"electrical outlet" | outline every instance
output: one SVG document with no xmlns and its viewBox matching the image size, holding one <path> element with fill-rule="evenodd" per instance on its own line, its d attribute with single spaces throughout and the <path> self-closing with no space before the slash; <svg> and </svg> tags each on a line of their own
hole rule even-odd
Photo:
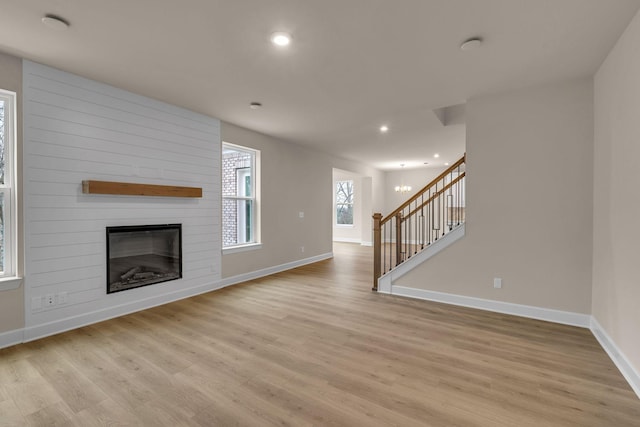
<svg viewBox="0 0 640 427">
<path fill-rule="evenodd" d="M 502 279 L 500 278 L 494 278 L 494 288 L 502 288 Z"/>
<path fill-rule="evenodd" d="M 61 305 L 66 304 L 68 300 L 68 296 L 67 292 L 59 292 L 58 295 L 57 301 L 59 305 Z"/>
<path fill-rule="evenodd" d="M 304 213 L 305 212 L 301 211 L 299 213 L 299 218 L 302 218 L 300 219 L 304 218 Z"/>
<path fill-rule="evenodd" d="M 53 294 L 47 294 L 45 297 L 44 302 L 44 306 L 46 307 L 50 307 L 55 305 L 55 295 Z"/>
<path fill-rule="evenodd" d="M 306 247 L 302 246 L 300 247 L 301 253 L 304 253 L 305 252 L 305 248 Z"/>
</svg>

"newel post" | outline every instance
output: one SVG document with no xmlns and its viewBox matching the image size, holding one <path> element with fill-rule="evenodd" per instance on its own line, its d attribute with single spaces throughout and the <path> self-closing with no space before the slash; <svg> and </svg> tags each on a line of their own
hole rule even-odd
<svg viewBox="0 0 640 427">
<path fill-rule="evenodd" d="M 373 272 L 373 285 L 372 290 L 377 292 L 378 286 L 378 279 L 381 275 L 381 265 L 382 261 L 381 256 L 381 246 L 382 242 L 381 237 L 381 225 L 382 213 L 374 213 L 373 218 L 373 243 L 374 249 Z"/>
</svg>

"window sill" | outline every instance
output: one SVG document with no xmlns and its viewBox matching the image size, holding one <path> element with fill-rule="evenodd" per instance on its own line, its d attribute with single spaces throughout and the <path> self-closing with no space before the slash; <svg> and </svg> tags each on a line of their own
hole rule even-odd
<svg viewBox="0 0 640 427">
<path fill-rule="evenodd" d="M 22 277 L 7 277 L 5 278 L 0 278 L 0 291 L 4 291 L 13 290 L 18 288 L 21 286 L 23 279 Z"/>
<path fill-rule="evenodd" d="M 354 225 L 352 224 L 335 224 L 335 227 L 340 228 L 354 228 Z"/>
<path fill-rule="evenodd" d="M 244 252 L 248 251 L 257 250 L 262 248 L 262 244 L 260 243 L 254 243 L 250 244 L 242 245 L 225 248 L 221 249 L 224 256 L 225 255 L 236 253 Z"/>
</svg>

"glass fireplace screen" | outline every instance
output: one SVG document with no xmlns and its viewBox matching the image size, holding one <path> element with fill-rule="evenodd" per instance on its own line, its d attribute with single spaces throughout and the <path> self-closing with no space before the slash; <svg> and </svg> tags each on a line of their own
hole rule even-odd
<svg viewBox="0 0 640 427">
<path fill-rule="evenodd" d="M 164 224 L 156 225 L 107 227 L 107 294 L 163 282 L 182 278 L 181 224 Z"/>
</svg>

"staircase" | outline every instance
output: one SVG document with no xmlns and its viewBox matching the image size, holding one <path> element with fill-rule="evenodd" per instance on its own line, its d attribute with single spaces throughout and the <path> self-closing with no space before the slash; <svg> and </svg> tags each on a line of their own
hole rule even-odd
<svg viewBox="0 0 640 427">
<path fill-rule="evenodd" d="M 374 226 L 374 270 L 373 291 L 379 291 L 379 284 L 385 277 L 390 278 L 392 273 L 405 264 L 403 270 L 416 265 L 416 261 L 428 258 L 428 252 L 434 254 L 445 246 L 444 241 L 460 238 L 464 233 L 465 211 L 465 178 L 466 154 L 385 218 L 379 213 L 373 214 Z M 444 238 L 451 233 L 451 239 Z"/>
</svg>

